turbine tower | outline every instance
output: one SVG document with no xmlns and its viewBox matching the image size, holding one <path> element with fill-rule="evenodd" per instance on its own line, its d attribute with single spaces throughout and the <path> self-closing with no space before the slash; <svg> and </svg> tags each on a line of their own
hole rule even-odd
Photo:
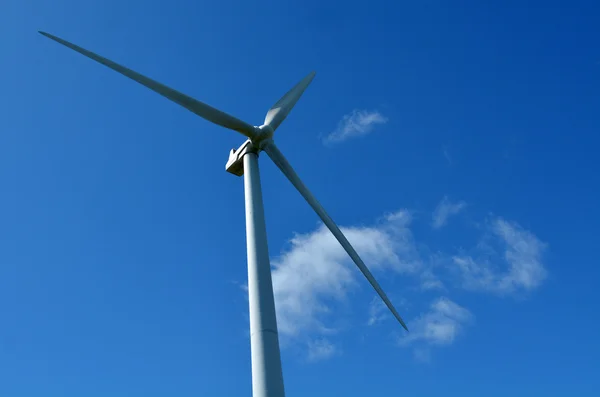
<svg viewBox="0 0 600 397">
<path fill-rule="evenodd" d="M 249 302 L 251 347 L 252 389 L 253 397 L 284 397 L 285 393 L 281 364 L 275 306 L 273 292 L 259 170 L 258 157 L 261 150 L 266 153 L 313 209 L 339 242 L 401 325 L 408 331 L 406 325 L 387 296 L 343 233 L 321 205 L 303 183 L 287 160 L 273 141 L 273 135 L 297 102 L 316 74 L 311 72 L 274 104 L 267 113 L 263 125 L 254 126 L 96 54 L 48 33 L 38 32 L 43 35 L 100 63 L 147 87 L 205 119 L 220 126 L 236 131 L 248 138 L 238 149 L 232 149 L 225 170 L 235 175 L 244 177 Z"/>
</svg>

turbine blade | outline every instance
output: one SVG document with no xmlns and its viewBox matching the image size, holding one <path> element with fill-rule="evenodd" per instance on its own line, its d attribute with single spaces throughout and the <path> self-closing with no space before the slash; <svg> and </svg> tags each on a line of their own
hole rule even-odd
<svg viewBox="0 0 600 397">
<path fill-rule="evenodd" d="M 100 63 L 145 86 L 207 120 L 221 126 L 238 132 L 250 138 L 254 138 L 256 134 L 256 128 L 249 124 L 184 94 L 140 74 L 132 70 L 80 47 L 48 33 L 39 31 L 39 33 Z"/>
<path fill-rule="evenodd" d="M 263 149 L 277 166 L 296 188 L 314 210 L 349 255 L 360 270 L 370 283 L 392 313 L 404 329 L 408 331 L 408 328 L 387 296 L 360 257 L 336 224 L 326 212 L 325 210 L 304 184 L 298 176 L 287 160 L 279 150 L 272 140 L 264 143 Z"/>
<path fill-rule="evenodd" d="M 313 79 L 316 73 L 314 71 L 310 73 L 298 83 L 273 105 L 266 115 L 264 124 L 269 125 L 275 131 L 284 120 L 295 105 L 305 90 Z"/>
</svg>

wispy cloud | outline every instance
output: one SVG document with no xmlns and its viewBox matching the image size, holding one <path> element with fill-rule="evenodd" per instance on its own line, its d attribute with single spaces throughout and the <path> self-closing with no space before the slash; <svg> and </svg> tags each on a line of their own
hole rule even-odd
<svg viewBox="0 0 600 397">
<path fill-rule="evenodd" d="M 348 114 L 343 116 L 335 130 L 324 138 L 324 143 L 328 144 L 341 142 L 351 138 L 366 135 L 373 131 L 374 127 L 377 125 L 385 124 L 388 120 L 385 116 L 378 111 L 374 110 L 355 110 Z"/>
<path fill-rule="evenodd" d="M 520 226 L 515 222 L 509 222 L 501 218 L 495 218 L 490 224 L 491 237 L 496 238 L 500 244 L 500 248 L 494 248 L 493 241 L 487 235 L 474 250 L 474 257 L 471 255 L 453 256 L 453 263 L 460 274 L 463 285 L 466 289 L 487 291 L 505 295 L 525 291 L 530 291 L 540 286 L 547 276 L 547 272 L 542 262 L 542 256 L 547 246 L 534 235 Z"/>
<path fill-rule="evenodd" d="M 384 303 L 378 296 L 374 296 L 369 306 L 369 317 L 367 323 L 370 326 L 380 322 L 387 317 L 389 317 L 388 310 Z"/>
<path fill-rule="evenodd" d="M 307 360 L 311 362 L 319 361 L 323 360 L 328 359 L 336 355 L 341 354 L 339 350 L 330 340 L 323 338 L 313 340 L 309 340 L 307 343 Z"/>
<path fill-rule="evenodd" d="M 546 275 L 541 256 L 546 246 L 533 234 L 516 223 L 499 218 L 493 218 L 487 222 L 480 241 L 475 240 L 469 251 L 443 252 L 432 249 L 422 242 L 416 242 L 411 227 L 415 220 L 408 209 L 387 214 L 368 226 L 341 227 L 344 233 L 379 280 L 383 274 L 391 275 L 396 274 L 404 275 L 403 284 L 412 286 L 413 297 L 421 291 L 430 294 L 432 290 L 443 288 L 444 295 L 451 294 L 453 289 L 457 288 L 472 292 L 487 292 L 508 293 L 520 290 L 533 290 L 542 283 Z M 321 225 L 311 232 L 295 235 L 285 249 L 272 261 L 273 269 L 272 273 L 280 337 L 284 346 L 306 347 L 306 359 L 313 361 L 326 358 L 339 353 L 336 335 L 347 330 L 357 319 L 351 311 L 355 306 L 348 303 L 361 286 L 373 293 L 361 274 L 326 227 Z M 415 349 L 415 356 L 422 360 L 431 356 L 431 346 L 450 345 L 474 316 L 467 309 L 444 297 L 434 301 L 423 315 L 409 323 L 410 333 L 399 342 L 405 346 L 409 345 Z M 392 318 L 379 298 L 374 297 L 367 310 L 367 320 L 365 324 L 365 313 L 359 313 L 358 321 L 365 325 L 375 325 L 384 320 Z M 397 307 L 405 302 L 393 299 Z"/>
<path fill-rule="evenodd" d="M 445 145 L 442 149 L 443 154 L 449 165 L 452 165 L 453 162 L 448 149 Z"/>
<path fill-rule="evenodd" d="M 432 226 L 434 229 L 438 229 L 446 225 L 448 218 L 459 213 L 466 207 L 466 203 L 463 201 L 461 201 L 454 203 L 449 200 L 447 196 L 445 196 L 435 209 L 432 216 Z"/>
<path fill-rule="evenodd" d="M 443 346 L 452 344 L 462 331 L 465 326 L 472 322 L 473 316 L 467 309 L 461 306 L 445 297 L 441 297 L 432 302 L 428 311 L 413 321 L 409 323 L 411 332 L 402 336 L 399 340 L 399 345 L 404 346 L 415 346 L 415 355 L 418 359 L 423 360 L 429 359 L 429 348 L 436 346 Z"/>
</svg>

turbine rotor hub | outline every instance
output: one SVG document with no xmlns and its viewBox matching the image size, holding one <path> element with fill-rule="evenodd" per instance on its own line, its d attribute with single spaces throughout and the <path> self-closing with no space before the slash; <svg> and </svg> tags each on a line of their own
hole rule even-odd
<svg viewBox="0 0 600 397">
<path fill-rule="evenodd" d="M 260 143 L 265 140 L 267 140 L 272 138 L 274 133 L 274 129 L 270 126 L 266 124 L 256 127 L 257 134 L 251 140 L 253 144 L 257 147 L 260 147 Z"/>
</svg>

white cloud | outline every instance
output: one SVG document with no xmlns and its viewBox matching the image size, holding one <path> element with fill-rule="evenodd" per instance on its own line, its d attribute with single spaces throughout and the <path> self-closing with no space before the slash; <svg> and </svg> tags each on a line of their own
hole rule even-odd
<svg viewBox="0 0 600 397">
<path fill-rule="evenodd" d="M 488 234 L 467 254 L 432 251 L 424 244 L 417 244 L 410 227 L 414 219 L 409 211 L 401 210 L 386 215 L 373 224 L 366 226 L 342 227 L 343 232 L 379 281 L 383 281 L 382 273 L 409 275 L 413 293 L 423 293 L 442 288 L 445 294 L 451 293 L 452 281 L 459 281 L 453 285 L 471 291 L 507 293 L 519 290 L 532 290 L 542 283 L 547 274 L 540 257 L 546 245 L 515 223 L 496 218 L 489 222 L 486 230 Z M 340 245 L 327 228 L 321 225 L 311 232 L 295 235 L 282 253 L 272 260 L 272 274 L 280 338 L 284 347 L 290 344 L 307 348 L 306 352 L 308 360 L 324 359 L 339 352 L 334 335 L 349 327 L 354 319 L 348 315 L 354 306 L 348 304 L 357 289 L 362 288 L 373 296 L 366 323 L 363 312 L 361 322 L 366 325 L 374 325 L 392 317 Z M 472 317 L 469 311 L 446 298 L 440 298 L 432 303 L 428 312 L 409 324 L 410 333 L 400 341 L 415 348 L 415 357 L 422 361 L 428 359 L 430 346 L 447 345 L 452 343 Z M 392 299 L 398 310 L 405 301 Z M 400 297 L 405 298 L 409 289 L 404 289 Z M 388 286 L 383 286 L 389 294 Z"/>
<path fill-rule="evenodd" d="M 431 303 L 429 311 L 409 323 L 410 333 L 406 334 L 399 339 L 399 344 L 404 347 L 411 346 L 415 346 L 415 357 L 422 361 L 429 361 L 429 348 L 436 346 L 443 346 L 452 344 L 463 331 L 464 327 L 472 322 L 473 316 L 467 309 L 444 297 L 441 297 Z"/>
<path fill-rule="evenodd" d="M 497 235 L 501 237 L 506 244 L 505 259 L 510 265 L 509 276 L 503 281 L 507 284 L 524 288 L 529 290 L 538 287 L 546 277 L 547 272 L 541 261 L 541 256 L 546 248 L 546 244 L 542 242 L 534 235 L 530 232 L 525 230 L 515 222 L 508 222 L 502 219 L 497 219 L 494 224 L 494 229 Z"/>
<path fill-rule="evenodd" d="M 367 323 L 370 326 L 380 322 L 387 317 L 389 312 L 383 301 L 378 296 L 374 296 L 369 306 L 369 317 Z"/>
<path fill-rule="evenodd" d="M 432 216 L 433 219 L 432 226 L 434 229 L 438 229 L 446 225 L 448 218 L 459 213 L 466 207 L 466 203 L 463 201 L 453 203 L 445 196 L 435 209 Z"/>
<path fill-rule="evenodd" d="M 384 124 L 389 120 L 383 115 L 379 111 L 360 110 L 355 110 L 348 114 L 343 116 L 335 130 L 324 138 L 324 143 L 336 143 L 351 138 L 365 135 L 373 131 L 373 128 L 377 125 Z"/>
<path fill-rule="evenodd" d="M 501 246 L 500 250 L 494 248 L 485 241 L 481 242 L 475 251 L 476 258 L 470 255 L 454 256 L 452 260 L 462 279 L 463 286 L 468 289 L 487 291 L 502 294 L 510 294 L 522 291 L 529 291 L 539 287 L 547 276 L 547 272 L 542 262 L 542 255 L 546 248 L 546 244 L 540 241 L 537 237 L 514 222 L 509 222 L 501 218 L 497 218 L 492 221 L 490 228 L 493 236 L 499 241 Z"/>
<path fill-rule="evenodd" d="M 311 362 L 323 360 L 333 357 L 335 355 L 340 354 L 340 352 L 336 346 L 327 339 L 321 338 L 314 340 L 309 340 L 307 343 L 308 351 L 307 356 L 307 360 Z"/>
<path fill-rule="evenodd" d="M 279 331 L 284 339 L 300 337 L 316 334 L 329 334 L 336 331 L 327 319 L 331 320 L 332 307 L 335 303 L 344 302 L 349 292 L 360 285 L 370 288 L 360 272 L 337 241 L 325 226 L 321 226 L 311 233 L 296 235 L 291 241 L 290 247 L 277 258 L 272 261 L 273 265 L 272 277 L 277 313 Z M 408 226 L 411 221 L 411 216 L 406 210 L 387 215 L 376 226 L 341 228 L 343 232 L 359 254 L 372 271 L 391 271 L 399 273 L 416 273 L 421 264 L 413 239 L 412 234 Z"/>
</svg>

